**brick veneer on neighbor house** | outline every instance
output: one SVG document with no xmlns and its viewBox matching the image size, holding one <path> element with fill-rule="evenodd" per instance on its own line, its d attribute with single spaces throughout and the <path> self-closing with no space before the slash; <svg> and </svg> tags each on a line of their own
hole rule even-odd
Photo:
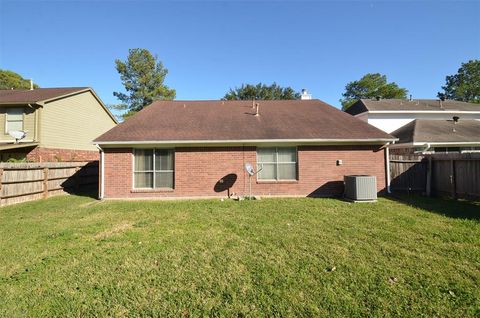
<svg viewBox="0 0 480 318">
<path fill-rule="evenodd" d="M 227 196 L 227 191 L 218 192 L 218 181 L 224 177 L 233 174 L 237 177 L 229 192 L 241 195 L 248 195 L 248 176 L 244 170 L 244 163 L 249 162 L 256 165 L 256 147 L 207 147 L 203 148 L 175 148 L 175 173 L 173 190 L 135 190 L 132 186 L 133 182 L 132 169 L 133 158 L 132 149 L 105 149 L 104 176 L 104 198 L 173 197 L 222 196 Z M 299 196 L 331 196 L 341 194 L 343 190 L 343 175 L 360 174 L 376 175 L 377 179 L 377 191 L 383 191 L 385 187 L 385 166 L 384 151 L 377 146 L 298 146 L 298 180 L 285 182 L 268 182 L 252 180 L 252 189 L 255 195 L 266 196 L 270 195 Z M 343 165 L 336 166 L 336 160 L 343 160 Z"/>
<path fill-rule="evenodd" d="M 53 162 L 60 161 L 64 162 L 87 161 L 99 161 L 99 152 L 97 151 L 82 150 L 62 149 L 36 147 L 28 153 L 26 157 L 28 161 L 39 162 Z"/>
</svg>

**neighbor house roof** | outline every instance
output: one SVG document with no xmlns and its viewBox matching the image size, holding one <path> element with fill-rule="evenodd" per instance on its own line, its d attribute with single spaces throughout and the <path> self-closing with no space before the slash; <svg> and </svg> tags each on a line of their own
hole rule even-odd
<svg viewBox="0 0 480 318">
<path fill-rule="evenodd" d="M 31 103 L 35 103 L 61 97 L 67 95 L 74 93 L 81 92 L 90 89 L 87 87 L 63 87 L 61 88 L 37 88 L 32 90 L 22 89 L 0 90 L 0 104 L 18 104 L 22 103 L 26 104 Z"/>
<path fill-rule="evenodd" d="M 214 142 L 244 141 L 248 142 L 297 140 L 366 141 L 375 141 L 379 143 L 394 140 L 392 136 L 325 103 L 319 100 L 268 100 L 256 101 L 259 105 L 259 116 L 255 116 L 255 110 L 252 106 L 252 101 L 228 101 L 216 100 L 214 101 L 157 101 L 129 119 L 97 138 L 94 142 L 99 144 L 163 142 L 197 142 L 201 141 Z"/>
<path fill-rule="evenodd" d="M 476 120 L 460 120 L 456 123 L 452 120 L 431 120 L 417 119 L 391 133 L 395 137 L 399 138 L 397 144 L 415 144 L 438 143 L 453 143 L 466 144 L 475 143 L 480 144 L 480 121 Z"/>
<path fill-rule="evenodd" d="M 61 87 L 59 88 L 37 88 L 32 90 L 24 89 L 0 90 L 0 105 L 14 105 L 37 104 L 42 106 L 46 103 L 63 98 L 88 91 L 92 93 L 93 95 L 115 123 L 119 123 L 115 117 L 96 94 L 92 88 L 88 87 Z"/>
<path fill-rule="evenodd" d="M 441 112 L 450 111 L 471 111 L 480 112 L 480 105 L 478 104 L 449 100 L 442 101 L 434 99 L 414 99 L 410 100 L 400 99 L 382 99 L 378 100 L 366 99 L 360 99 L 345 111 L 351 115 L 355 115 L 367 112 L 374 112 L 393 111 L 397 112 L 414 111 L 437 111 Z"/>
</svg>

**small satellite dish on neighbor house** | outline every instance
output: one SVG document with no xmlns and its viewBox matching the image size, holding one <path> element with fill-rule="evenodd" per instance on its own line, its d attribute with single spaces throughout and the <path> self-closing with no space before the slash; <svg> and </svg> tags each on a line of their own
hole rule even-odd
<svg viewBox="0 0 480 318">
<path fill-rule="evenodd" d="M 26 137 L 27 133 L 26 131 L 14 130 L 8 132 L 11 137 L 15 139 L 15 143 L 19 143 L 18 142 Z"/>
</svg>

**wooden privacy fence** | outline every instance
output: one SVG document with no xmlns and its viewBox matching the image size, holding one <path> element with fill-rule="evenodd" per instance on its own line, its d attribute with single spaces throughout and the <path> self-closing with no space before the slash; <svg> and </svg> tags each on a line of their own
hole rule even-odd
<svg viewBox="0 0 480 318">
<path fill-rule="evenodd" d="M 72 193 L 83 190 L 87 186 L 98 188 L 98 161 L 90 162 L 59 162 L 37 163 L 0 163 L 0 206 L 35 200 L 61 194 Z"/>
<path fill-rule="evenodd" d="M 409 155 L 390 155 L 390 173 L 391 181 L 390 186 L 392 190 L 403 191 L 418 191 L 425 192 L 426 186 L 427 164 L 423 156 Z"/>
<path fill-rule="evenodd" d="M 428 195 L 434 194 L 439 195 L 447 195 L 454 198 L 461 198 L 476 199 L 480 198 L 480 153 L 457 153 L 453 154 L 435 154 L 422 156 L 418 155 L 390 155 L 390 163 L 391 191 L 413 191 L 422 192 Z"/>
</svg>

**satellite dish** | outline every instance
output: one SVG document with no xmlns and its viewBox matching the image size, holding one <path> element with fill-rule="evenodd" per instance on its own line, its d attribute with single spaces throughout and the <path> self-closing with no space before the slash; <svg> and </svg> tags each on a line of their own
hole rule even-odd
<svg viewBox="0 0 480 318">
<path fill-rule="evenodd" d="M 245 165 L 245 169 L 247 173 L 251 176 L 253 176 L 255 173 L 254 169 L 252 165 L 253 164 L 247 163 Z"/>
<path fill-rule="evenodd" d="M 14 138 L 15 139 L 15 143 L 18 143 L 18 141 L 24 139 L 26 137 L 27 133 L 26 131 L 14 130 L 8 132 L 10 136 Z"/>
<path fill-rule="evenodd" d="M 252 194 L 252 190 L 251 181 L 252 177 L 258 173 L 263 169 L 263 164 L 260 169 L 259 169 L 255 172 L 253 165 L 250 163 L 246 163 L 245 165 L 245 169 L 249 176 L 249 197 L 250 201 L 253 197 Z"/>
</svg>

